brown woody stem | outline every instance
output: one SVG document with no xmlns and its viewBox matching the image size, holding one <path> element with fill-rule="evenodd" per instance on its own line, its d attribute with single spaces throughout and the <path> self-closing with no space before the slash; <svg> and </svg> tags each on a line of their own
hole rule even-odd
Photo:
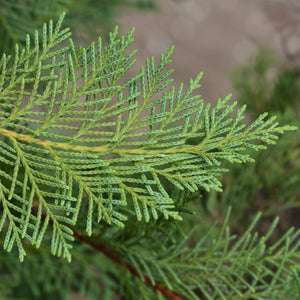
<svg viewBox="0 0 300 300">
<path fill-rule="evenodd" d="M 141 277 L 136 269 L 136 268 L 126 261 L 124 262 L 107 248 L 106 247 L 91 240 L 82 234 L 74 230 L 73 229 L 74 236 L 78 238 L 80 240 L 88 244 L 97 250 L 102 252 L 105 255 L 116 263 L 120 265 L 125 266 L 131 274 L 139 278 Z M 154 285 L 155 289 L 161 292 L 170 299 L 173 300 L 184 300 L 182 297 L 161 286 L 157 281 Z M 145 282 L 151 285 L 152 285 L 151 280 L 147 275 L 143 275 Z"/>
<path fill-rule="evenodd" d="M 122 261 L 117 255 L 113 253 L 107 248 L 105 246 L 95 242 L 89 239 L 89 238 L 82 234 L 71 228 L 75 237 L 87 244 L 88 244 L 98 251 L 102 252 L 103 254 L 116 263 L 122 266 L 125 266 L 130 273 L 134 276 L 140 278 L 140 274 L 138 273 L 137 269 L 128 262 L 126 261 Z M 171 300 L 183 300 L 185 299 L 164 287 L 159 283 L 157 282 L 153 285 L 149 276 L 143 274 L 144 279 L 147 284 L 151 285 L 157 290 L 161 292 Z M 49 224 L 53 224 L 53 222 L 50 218 Z M 42 218 L 45 219 L 46 215 L 42 214 Z"/>
</svg>

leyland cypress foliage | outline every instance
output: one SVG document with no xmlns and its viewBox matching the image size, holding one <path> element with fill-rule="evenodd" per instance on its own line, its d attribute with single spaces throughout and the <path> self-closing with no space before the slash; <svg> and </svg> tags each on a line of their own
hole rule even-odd
<svg viewBox="0 0 300 300">
<path fill-rule="evenodd" d="M 125 36 L 118 37 L 117 27 L 110 35 L 108 46 L 103 46 L 101 39 L 85 48 L 76 49 L 67 28 L 62 27 L 63 15 L 54 28 L 52 21 L 43 27 L 42 36 L 27 37 L 24 50 L 17 45 L 12 55 L 3 55 L 0 66 L 0 164 L 0 222 L 2 251 L 0 257 L 1 288 L 2 298 L 27 299 L 54 298 L 67 299 L 69 291 L 80 290 L 92 298 L 111 299 L 120 294 L 129 299 L 263 299 L 299 295 L 299 276 L 295 264 L 299 259 L 299 233 L 290 230 L 271 246 L 266 243 L 277 223 L 277 218 L 264 238 L 251 232 L 259 217 L 255 218 L 246 232 L 236 240 L 227 227 L 228 213 L 216 235 L 212 225 L 210 232 L 204 232 L 201 223 L 184 234 L 184 224 L 191 199 L 189 195 L 199 190 L 221 190 L 220 175 L 225 172 L 223 162 L 238 163 L 252 162 L 246 149 L 265 149 L 264 144 L 274 144 L 279 134 L 296 128 L 289 126 L 279 126 L 274 117 L 268 118 L 265 112 L 247 127 L 243 122 L 245 106 L 235 110 L 236 102 L 230 102 L 230 96 L 218 101 L 214 108 L 204 104 L 200 96 L 195 92 L 200 86 L 201 73 L 186 86 L 173 87 L 169 65 L 173 47 L 156 62 L 153 58 L 149 59 L 139 73 L 132 77 L 126 76 L 134 61 L 135 50 L 127 49 L 133 40 L 133 30 Z M 28 283 L 22 293 L 18 286 L 25 278 Z M 59 260 L 51 256 L 50 252 L 65 259 Z"/>
</svg>

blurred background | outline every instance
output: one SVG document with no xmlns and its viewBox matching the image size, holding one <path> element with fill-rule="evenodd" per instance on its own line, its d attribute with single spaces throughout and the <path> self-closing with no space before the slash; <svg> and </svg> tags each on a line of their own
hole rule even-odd
<svg viewBox="0 0 300 300">
<path fill-rule="evenodd" d="M 23 43 L 27 32 L 32 32 L 50 18 L 57 19 L 58 14 L 63 10 L 67 11 L 66 24 L 71 27 L 74 33 L 73 38 L 79 44 L 85 46 L 99 35 L 106 37 L 116 24 L 120 27 L 120 32 L 126 34 L 131 28 L 135 27 L 133 47 L 138 50 L 136 57 L 137 61 L 131 75 L 138 71 L 148 57 L 153 56 L 159 59 L 161 53 L 166 51 L 171 45 L 175 46 L 172 62 L 174 83 L 177 87 L 181 81 L 187 85 L 190 79 L 203 71 L 202 87 L 200 92 L 206 102 L 214 103 L 219 98 L 223 98 L 231 92 L 239 104 L 248 104 L 247 117 L 251 121 L 260 114 L 267 111 L 278 116 L 279 122 L 300 127 L 299 114 L 300 92 L 300 4 L 299 0 L 168 0 L 60 0 L 48 1 L 20 0 L 8 1 L 0 0 L 0 53 L 13 51 L 15 42 Z M 286 134 L 280 139 L 278 144 L 266 151 L 252 154 L 257 162 L 245 166 L 230 166 L 230 172 L 223 177 L 224 192 L 195 195 L 191 196 L 201 198 L 200 206 L 195 208 L 199 215 L 198 219 L 211 225 L 211 220 L 222 220 L 228 205 L 233 205 L 231 224 L 233 232 L 242 233 L 258 210 L 263 212 L 263 217 L 258 230 L 263 233 L 275 216 L 280 215 L 282 220 L 278 230 L 278 236 L 292 226 L 300 227 L 299 213 L 300 199 L 300 131 Z M 8 269 L 18 265 L 14 258 L 1 252 L 0 261 L 0 282 L 4 284 Z M 28 286 L 26 293 L 31 296 L 21 299 L 47 299 L 45 295 L 54 300 L 55 292 L 37 292 L 38 286 L 33 293 Z M 17 278 L 5 286 L 17 295 L 26 274 L 20 270 Z M 82 296 L 70 285 L 72 299 L 93 299 Z M 78 267 L 78 274 L 83 270 Z M 69 268 L 66 264 L 66 275 Z"/>
<path fill-rule="evenodd" d="M 105 36 L 118 24 L 122 34 L 127 32 L 135 26 L 135 40 L 134 47 L 138 49 L 136 67 L 138 71 L 147 57 L 154 56 L 159 58 L 161 53 L 166 51 L 172 45 L 176 46 L 173 56 L 174 79 L 176 84 L 181 82 L 188 83 L 189 78 L 196 76 L 200 71 L 204 72 L 201 91 L 205 100 L 213 101 L 231 92 L 235 95 L 229 76 L 235 66 L 240 65 L 245 62 L 261 48 L 265 47 L 271 50 L 284 60 L 300 63 L 300 44 L 299 40 L 300 22 L 300 2 L 295 0 L 182 0 L 64 0 L 43 1 L 29 0 L 24 1 L 16 0 L 0 0 L 0 52 L 8 52 L 13 49 L 16 42 L 24 42 L 27 33 L 31 33 L 51 18 L 55 20 L 61 11 L 67 11 L 66 24 L 70 26 L 74 33 L 73 38 L 83 46 L 95 39 L 98 35 Z"/>
<path fill-rule="evenodd" d="M 300 64 L 300 1 L 289 1 L 255 0 L 251 1 L 235 0 L 161 0 L 157 1 L 158 9 L 154 10 L 139 11 L 126 8 L 121 11 L 120 17 L 116 19 L 116 23 L 120 25 L 124 33 L 132 27 L 136 27 L 135 38 L 135 46 L 138 50 L 138 65 L 142 64 L 145 58 L 153 55 L 158 57 L 172 45 L 175 46 L 173 57 L 174 76 L 176 84 L 180 82 L 188 83 L 189 78 L 196 76 L 200 71 L 204 72 L 201 92 L 205 100 L 212 101 L 229 93 L 233 93 L 235 99 L 236 95 L 231 85 L 230 74 L 234 67 L 244 63 L 262 47 L 266 47 L 285 59 L 292 58 Z"/>
<path fill-rule="evenodd" d="M 43 23 L 51 18 L 55 20 L 61 11 L 67 11 L 66 24 L 70 26 L 74 33 L 73 38 L 83 46 L 100 35 L 105 36 L 118 24 L 122 33 L 128 32 L 134 26 L 136 30 L 134 47 L 138 48 L 137 61 L 137 70 L 142 65 L 147 57 L 153 56 L 158 57 L 172 45 L 174 45 L 173 63 L 175 83 L 183 82 L 188 83 L 189 78 L 197 75 L 200 71 L 204 72 L 202 92 L 204 98 L 208 101 L 212 101 L 229 93 L 234 93 L 229 75 L 235 66 L 240 65 L 256 53 L 259 48 L 266 47 L 284 59 L 300 63 L 300 44 L 299 40 L 300 20 L 300 3 L 296 0 L 183 0 L 64 0 L 43 1 L 29 0 L 24 1 L 16 0 L 0 0 L 0 52 L 8 52 L 13 49 L 16 42 L 24 42 L 27 33 L 31 33 Z"/>
</svg>

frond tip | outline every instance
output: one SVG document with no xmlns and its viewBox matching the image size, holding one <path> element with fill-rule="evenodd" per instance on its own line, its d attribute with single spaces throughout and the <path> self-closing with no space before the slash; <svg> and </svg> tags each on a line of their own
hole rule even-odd
<svg viewBox="0 0 300 300">
<path fill-rule="evenodd" d="M 4 246 L 9 252 L 16 243 L 22 260 L 25 253 L 21 242 L 24 238 L 38 247 L 44 239 L 51 237 L 52 253 L 70 259 L 70 250 L 73 237 L 72 226 L 76 225 L 80 215 L 85 219 L 87 232 L 90 236 L 96 223 L 103 222 L 121 227 L 132 213 L 140 220 L 148 221 L 161 217 L 181 220 L 175 201 L 171 198 L 170 187 L 185 189 L 194 192 L 201 188 L 221 190 L 219 175 L 225 171 L 220 165 L 224 159 L 233 162 L 246 162 L 252 159 L 243 151 L 248 148 L 260 149 L 264 146 L 254 144 L 259 139 L 267 144 L 274 143 L 278 134 L 295 128 L 287 126 L 279 128 L 274 118 L 266 119 L 264 114 L 247 128 L 242 123 L 244 108 L 237 110 L 235 118 L 230 117 L 236 104 L 228 104 L 230 96 L 218 101 L 215 108 L 205 107 L 200 96 L 193 92 L 200 87 L 201 74 L 191 81 L 186 91 L 181 84 L 177 90 L 172 86 L 171 71 L 166 69 L 170 62 L 173 47 L 162 56 L 158 65 L 152 57 L 141 72 L 129 79 L 126 75 L 134 63 L 134 52 L 126 50 L 132 42 L 133 31 L 119 38 L 117 30 L 110 34 L 108 46 L 103 47 L 101 39 L 85 48 L 75 49 L 69 30 L 61 28 L 62 16 L 54 29 L 52 22 L 44 26 L 41 39 L 36 32 L 33 40 L 26 38 L 26 48 L 21 50 L 16 46 L 14 58 L 3 55 L 0 64 L 0 152 L 0 193 L 1 213 L 0 229 L 5 232 Z M 46 234 L 50 222 L 52 226 L 52 235 Z"/>
</svg>

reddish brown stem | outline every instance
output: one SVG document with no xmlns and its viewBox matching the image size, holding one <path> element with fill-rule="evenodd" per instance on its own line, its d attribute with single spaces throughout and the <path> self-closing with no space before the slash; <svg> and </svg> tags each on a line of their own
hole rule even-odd
<svg viewBox="0 0 300 300">
<path fill-rule="evenodd" d="M 140 278 L 140 274 L 138 273 L 137 269 L 128 262 L 127 261 L 123 261 L 116 255 L 103 245 L 102 245 L 91 240 L 89 238 L 73 229 L 72 230 L 75 237 L 96 249 L 96 250 L 101 252 L 116 263 L 127 268 L 130 273 L 136 277 Z M 154 287 L 152 284 L 151 280 L 149 276 L 143 274 L 142 276 L 147 284 L 152 285 L 155 289 L 161 292 L 171 300 L 184 300 L 184 298 L 161 286 L 159 282 L 155 282 Z M 47 217 L 43 213 L 42 218 L 44 219 Z M 52 220 L 50 218 L 49 224 L 53 224 Z"/>
<path fill-rule="evenodd" d="M 82 241 L 88 244 L 97 250 L 102 252 L 105 255 L 116 263 L 120 265 L 126 266 L 130 273 L 135 276 L 139 278 L 140 276 L 136 268 L 126 261 L 123 262 L 119 257 L 114 254 L 108 249 L 106 247 L 91 240 L 82 234 L 74 230 L 73 229 L 74 236 L 81 240 Z M 173 300 L 184 300 L 182 297 L 161 286 L 157 281 L 154 285 L 155 289 L 160 291 L 161 292 L 170 299 Z M 146 275 L 143 275 L 145 282 L 151 285 L 152 285 L 152 283 L 150 277 Z"/>
</svg>

